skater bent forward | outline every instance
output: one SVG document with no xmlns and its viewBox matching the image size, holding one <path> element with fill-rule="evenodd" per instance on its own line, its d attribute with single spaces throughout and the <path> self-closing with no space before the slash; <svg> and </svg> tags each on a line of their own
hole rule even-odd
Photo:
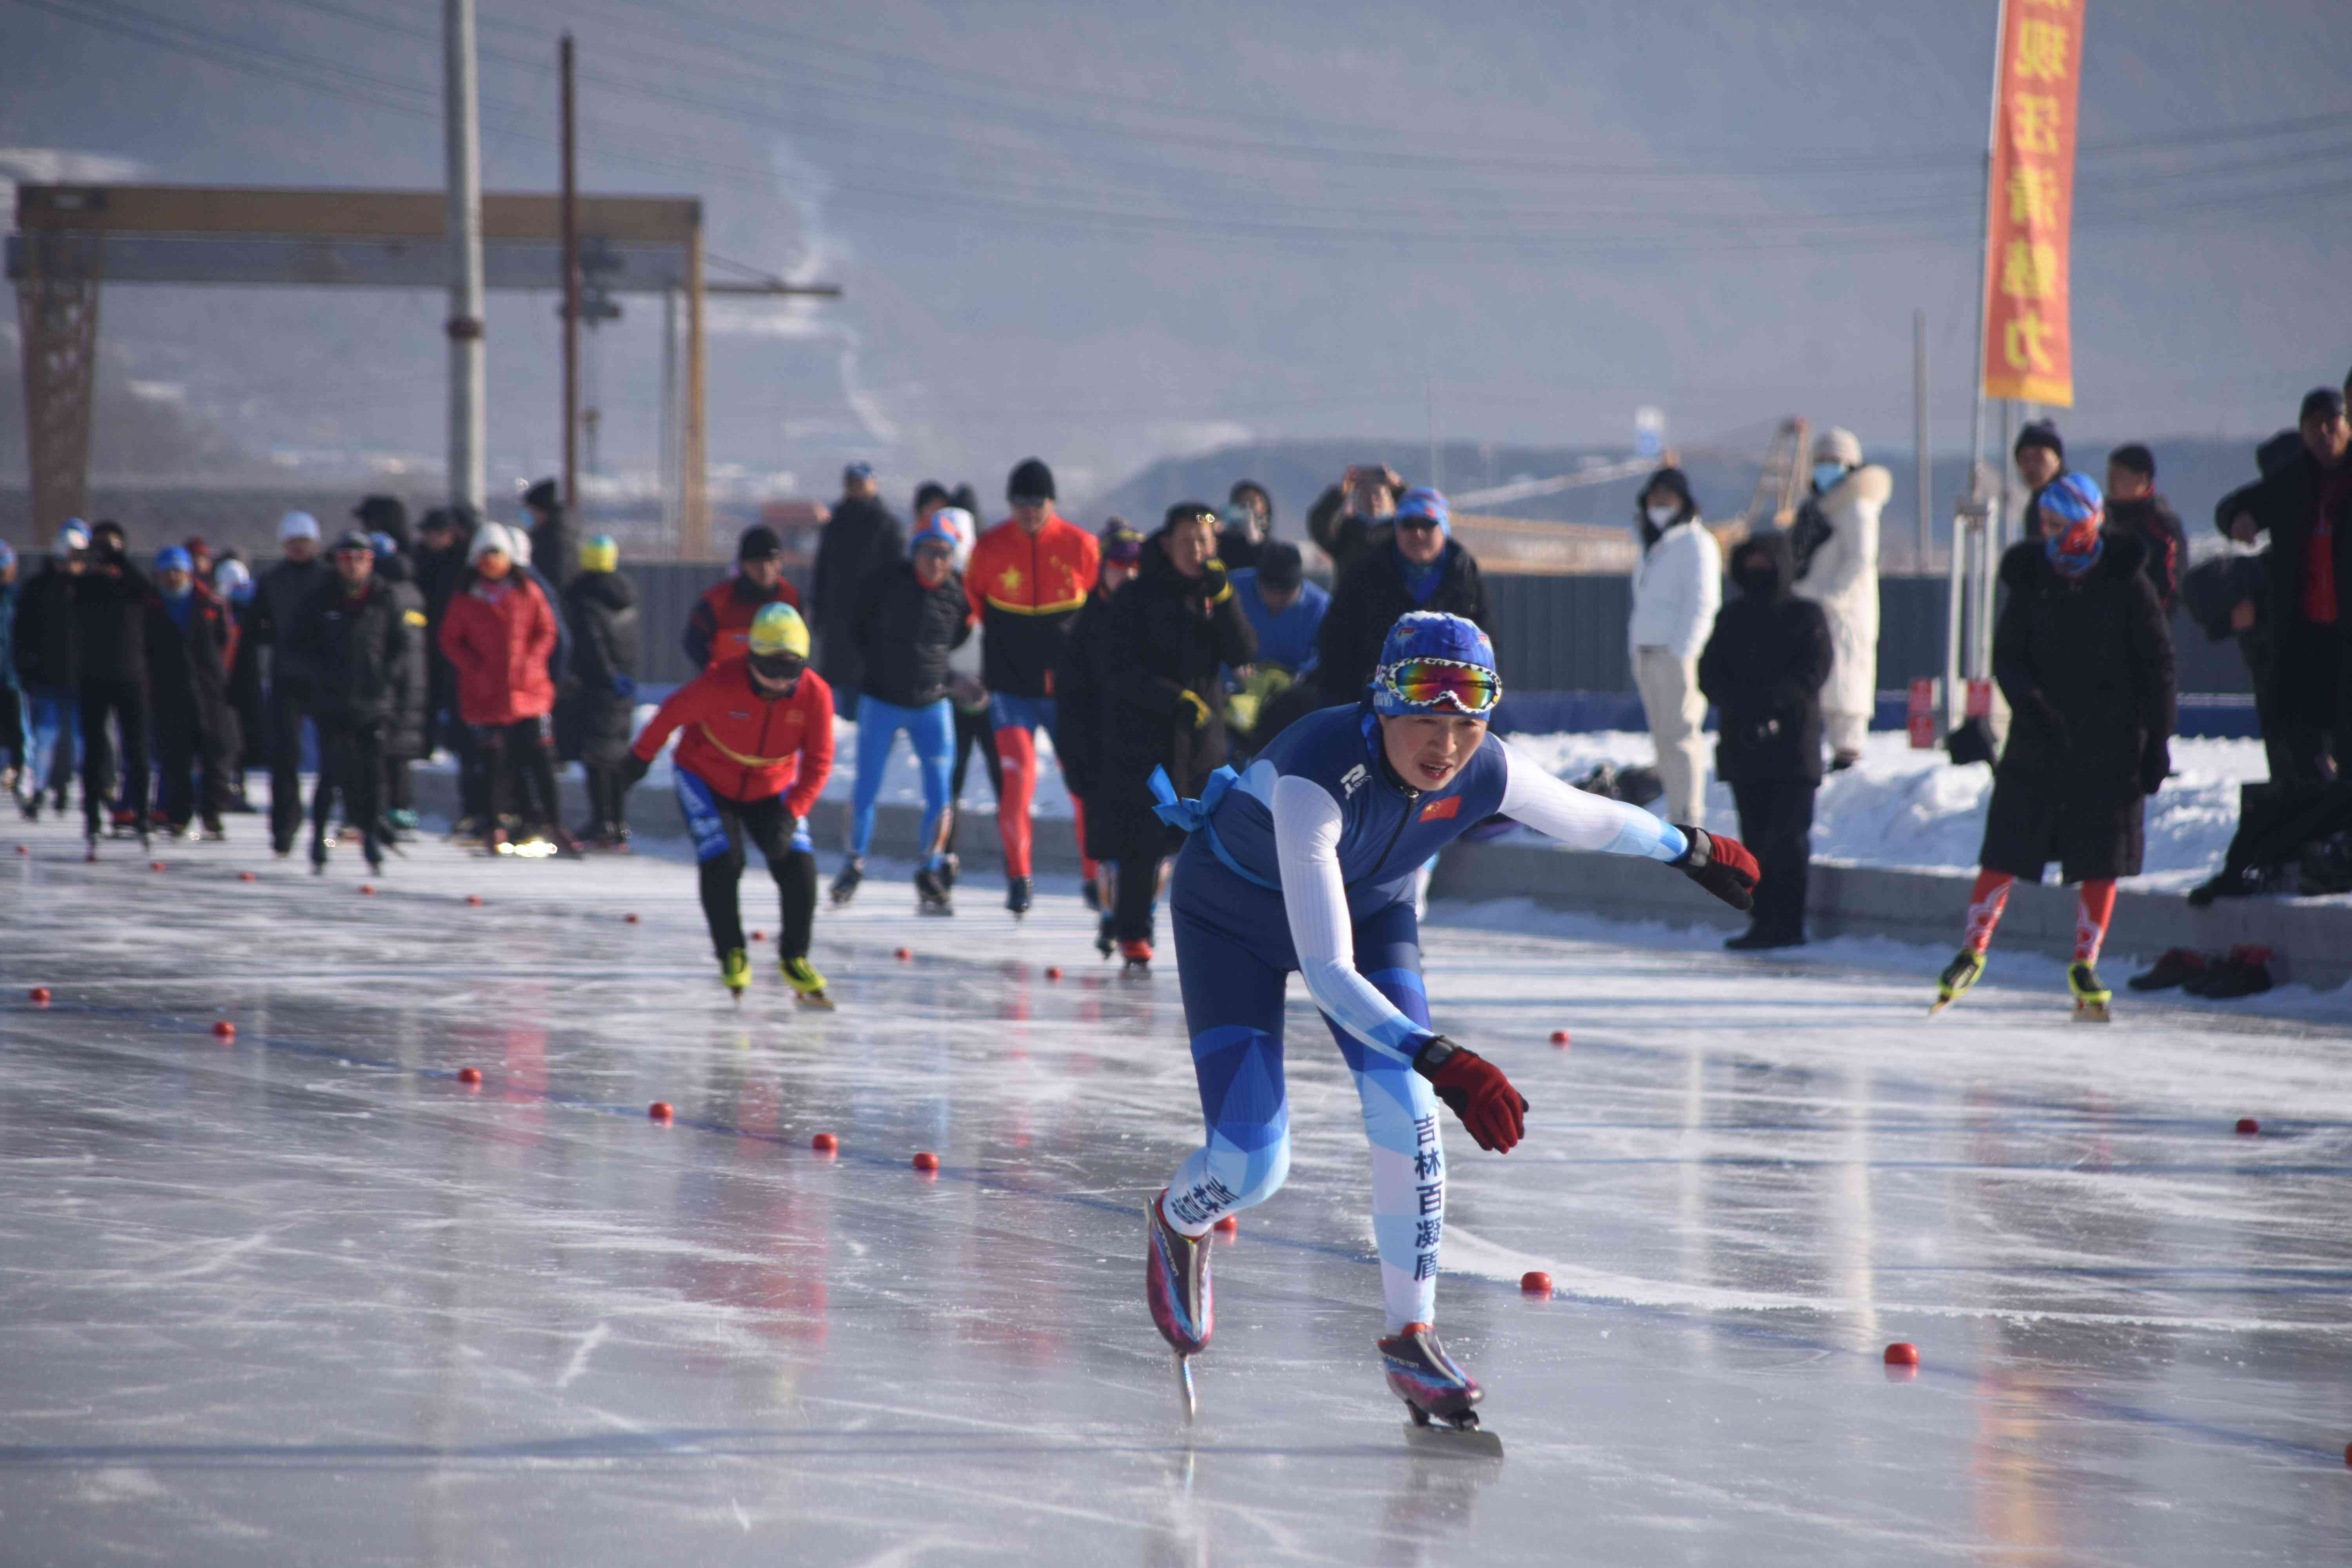
<svg viewBox="0 0 2352 1568">
<path fill-rule="evenodd" d="M 1394 624 L 1365 700 L 1309 714 L 1287 729 L 1239 775 L 1220 769 L 1199 801 L 1167 801 L 1162 815 L 1192 834 L 1179 858 L 1171 896 L 1174 938 L 1207 1138 L 1147 1209 L 1147 1293 L 1156 1324 L 1181 1360 L 1206 1345 L 1213 1324 L 1205 1237 L 1223 1215 L 1266 1201 L 1283 1184 L 1290 1160 L 1282 1048 L 1286 975 L 1300 972 L 1356 1081 L 1371 1149 L 1373 1221 L 1389 1334 L 1380 1343 L 1390 1384 L 1421 1422 L 1472 1428 L 1481 1391 L 1444 1352 L 1432 1328 L 1445 1188 L 1437 1104 L 1442 1099 L 1485 1149 L 1507 1152 L 1521 1137 L 1526 1103 L 1497 1068 L 1438 1034 L 1429 1020 L 1412 894 L 1415 869 L 1464 831 L 1498 811 L 1578 848 L 1651 858 L 1675 866 L 1735 907 L 1748 907 L 1756 864 L 1742 846 L 1569 787 L 1486 732 L 1501 689 L 1489 638 L 1466 618 L 1416 611 Z"/>
</svg>

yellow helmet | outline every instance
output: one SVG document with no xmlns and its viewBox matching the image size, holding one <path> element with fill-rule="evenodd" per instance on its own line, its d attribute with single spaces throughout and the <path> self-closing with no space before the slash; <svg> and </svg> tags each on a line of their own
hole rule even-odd
<svg viewBox="0 0 2352 1568">
<path fill-rule="evenodd" d="M 582 542 L 578 551 L 578 564 L 583 571 L 596 573 L 610 573 L 617 570 L 618 559 L 617 542 L 610 534 L 598 534 Z"/>
<path fill-rule="evenodd" d="M 749 634 L 749 652 L 754 658 L 787 655 L 806 659 L 811 647 L 810 634 L 800 614 L 789 605 L 775 602 L 761 608 L 754 616 Z"/>
</svg>

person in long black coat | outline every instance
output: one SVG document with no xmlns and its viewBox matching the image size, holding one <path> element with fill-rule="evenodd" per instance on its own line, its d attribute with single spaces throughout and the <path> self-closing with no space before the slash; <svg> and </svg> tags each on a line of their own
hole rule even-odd
<svg viewBox="0 0 2352 1568">
<path fill-rule="evenodd" d="M 2049 860 L 2059 860 L 2064 882 L 2081 884 L 2071 988 L 2084 1016 L 2103 1018 L 2108 996 L 2094 971 L 2113 908 L 2116 879 L 2138 874 L 2143 858 L 2145 803 L 2168 776 L 2177 707 L 2175 654 L 2138 538 L 2102 532 L 2104 492 L 2088 476 L 2069 471 L 2044 486 L 2027 510 L 2042 534 L 2013 545 L 2002 555 L 1999 580 L 2007 595 L 1995 625 L 1992 669 L 2012 712 L 2008 738 L 1998 763 L 1967 925 L 1966 943 L 1941 976 L 1938 1007 L 1973 985 L 2014 879 L 2039 880 Z"/>
<path fill-rule="evenodd" d="M 837 716 L 855 720 L 863 667 L 852 626 L 863 584 L 877 566 L 907 557 L 908 542 L 904 527 L 883 503 L 870 464 L 856 461 L 844 468 L 843 493 L 821 531 L 804 611 L 817 642 L 814 667 L 832 688 Z"/>
<path fill-rule="evenodd" d="M 361 829 L 364 857 L 372 871 L 382 869 L 380 823 L 383 739 L 409 659 L 409 642 L 420 633 L 392 585 L 373 574 L 374 552 L 369 537 L 353 530 L 337 541 L 331 576 L 306 598 L 295 615 L 288 644 L 305 673 L 311 713 L 319 732 L 320 768 L 312 801 L 310 857 L 314 870 L 323 871 L 328 858 L 325 833 L 337 795 L 341 795 L 344 821 Z"/>
<path fill-rule="evenodd" d="M 457 591 L 467 570 L 467 553 L 478 520 L 468 506 L 429 510 L 419 522 L 414 564 L 415 583 L 425 600 L 427 673 L 426 717 L 428 749 L 446 744 L 459 763 L 461 823 L 471 817 L 476 826 L 487 807 L 487 785 L 474 749 L 472 732 L 457 712 L 457 673 L 439 646 L 439 629 L 452 595 Z"/>
<path fill-rule="evenodd" d="M 1718 775 L 1730 784 L 1738 811 L 1741 838 L 1762 866 L 1748 931 L 1725 944 L 1738 950 L 1802 945 L 1814 799 L 1823 775 L 1822 691 L 1834 663 L 1834 647 L 1825 613 L 1818 604 L 1792 594 L 1792 552 L 1789 537 L 1776 529 L 1744 542 L 1732 554 L 1729 574 L 1742 594 L 1719 613 L 1698 663 L 1699 688 L 1719 710 Z"/>
<path fill-rule="evenodd" d="M 1104 780 L 1105 679 L 1110 658 L 1111 602 L 1118 592 L 1137 574 L 1142 556 L 1145 537 L 1120 519 L 1114 519 L 1098 533 L 1101 553 L 1097 584 L 1071 624 L 1053 675 L 1058 715 L 1055 743 L 1066 786 L 1076 802 L 1084 824 L 1090 902 L 1100 915 L 1097 946 L 1107 958 L 1114 949 L 1115 850 L 1107 838 L 1115 820 L 1108 807 L 1096 805 Z"/>
<path fill-rule="evenodd" d="M 226 702 L 227 666 L 236 637 L 229 606 L 195 578 L 191 552 L 175 545 L 158 553 L 155 583 L 145 602 L 142 633 L 156 749 L 161 766 L 160 809 L 169 834 L 184 834 L 199 816 L 205 835 L 215 839 L 225 837 L 221 817 L 228 798 L 229 748 L 234 733 Z"/>
<path fill-rule="evenodd" d="M 150 736 L 151 709 L 144 641 L 145 606 L 152 584 L 128 558 L 121 526 L 102 521 L 92 531 L 93 560 L 76 585 L 73 602 L 79 661 L 79 710 L 82 744 L 85 835 L 93 841 L 99 837 L 117 764 L 108 724 L 112 720 L 121 741 L 121 792 L 114 823 L 145 841 L 149 835 Z"/>
<path fill-rule="evenodd" d="M 1101 763 L 1096 797 L 1088 802 L 1090 836 L 1097 810 L 1108 819 L 1097 841 L 1118 861 L 1114 930 L 1122 954 L 1132 962 L 1150 960 L 1160 862 L 1181 843 L 1182 834 L 1154 816 L 1150 777 L 1164 767 L 1179 797 L 1195 796 L 1227 754 L 1219 668 L 1247 665 L 1256 654 L 1255 637 L 1214 552 L 1218 512 L 1204 503 L 1181 501 L 1169 510 L 1162 528 L 1144 543 L 1139 573 L 1109 603 Z"/>
<path fill-rule="evenodd" d="M 1442 495 L 1431 489 L 1407 490 L 1391 520 L 1391 536 L 1369 546 L 1337 583 L 1320 633 L 1318 679 L 1329 705 L 1359 701 L 1375 669 L 1388 633 L 1401 616 L 1414 610 L 1458 615 L 1490 630 L 1491 613 L 1478 566 L 1471 553 L 1450 535 L 1450 510 Z"/>
<path fill-rule="evenodd" d="M 569 679 L 559 693 L 555 714 L 560 756 L 581 762 L 586 780 L 591 818 L 577 836 L 583 841 L 609 850 L 624 847 L 631 836 L 626 821 L 627 752 L 633 736 L 637 672 L 643 652 L 638 595 L 631 580 L 618 572 L 617 542 L 600 533 L 580 548 L 580 572 L 564 592 L 564 617 L 574 632 Z"/>
</svg>

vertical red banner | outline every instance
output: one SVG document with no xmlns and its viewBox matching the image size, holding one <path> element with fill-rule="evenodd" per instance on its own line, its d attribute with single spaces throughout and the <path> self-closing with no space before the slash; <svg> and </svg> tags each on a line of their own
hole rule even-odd
<svg viewBox="0 0 2352 1568">
<path fill-rule="evenodd" d="M 1986 395 L 2070 408 L 2073 403 L 2069 295 L 2072 206 L 2084 0 L 2003 0 L 1987 226 L 1984 392 Z"/>
</svg>

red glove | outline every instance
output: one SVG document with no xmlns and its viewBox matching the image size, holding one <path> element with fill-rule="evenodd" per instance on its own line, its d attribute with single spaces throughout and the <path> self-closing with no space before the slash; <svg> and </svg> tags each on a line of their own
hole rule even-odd
<svg viewBox="0 0 2352 1568">
<path fill-rule="evenodd" d="M 1738 841 L 1685 825 L 1675 825 L 1688 841 L 1684 855 L 1667 863 L 1685 873 L 1706 890 L 1740 911 L 1752 908 L 1752 892 L 1761 875 L 1754 856 Z"/>
<path fill-rule="evenodd" d="M 1452 1110 L 1483 1150 L 1507 1152 L 1523 1137 L 1528 1101 L 1515 1090 L 1500 1069 L 1486 1059 L 1438 1035 L 1424 1042 L 1413 1059 L 1413 1068 L 1431 1082 L 1438 1097 Z"/>
</svg>

